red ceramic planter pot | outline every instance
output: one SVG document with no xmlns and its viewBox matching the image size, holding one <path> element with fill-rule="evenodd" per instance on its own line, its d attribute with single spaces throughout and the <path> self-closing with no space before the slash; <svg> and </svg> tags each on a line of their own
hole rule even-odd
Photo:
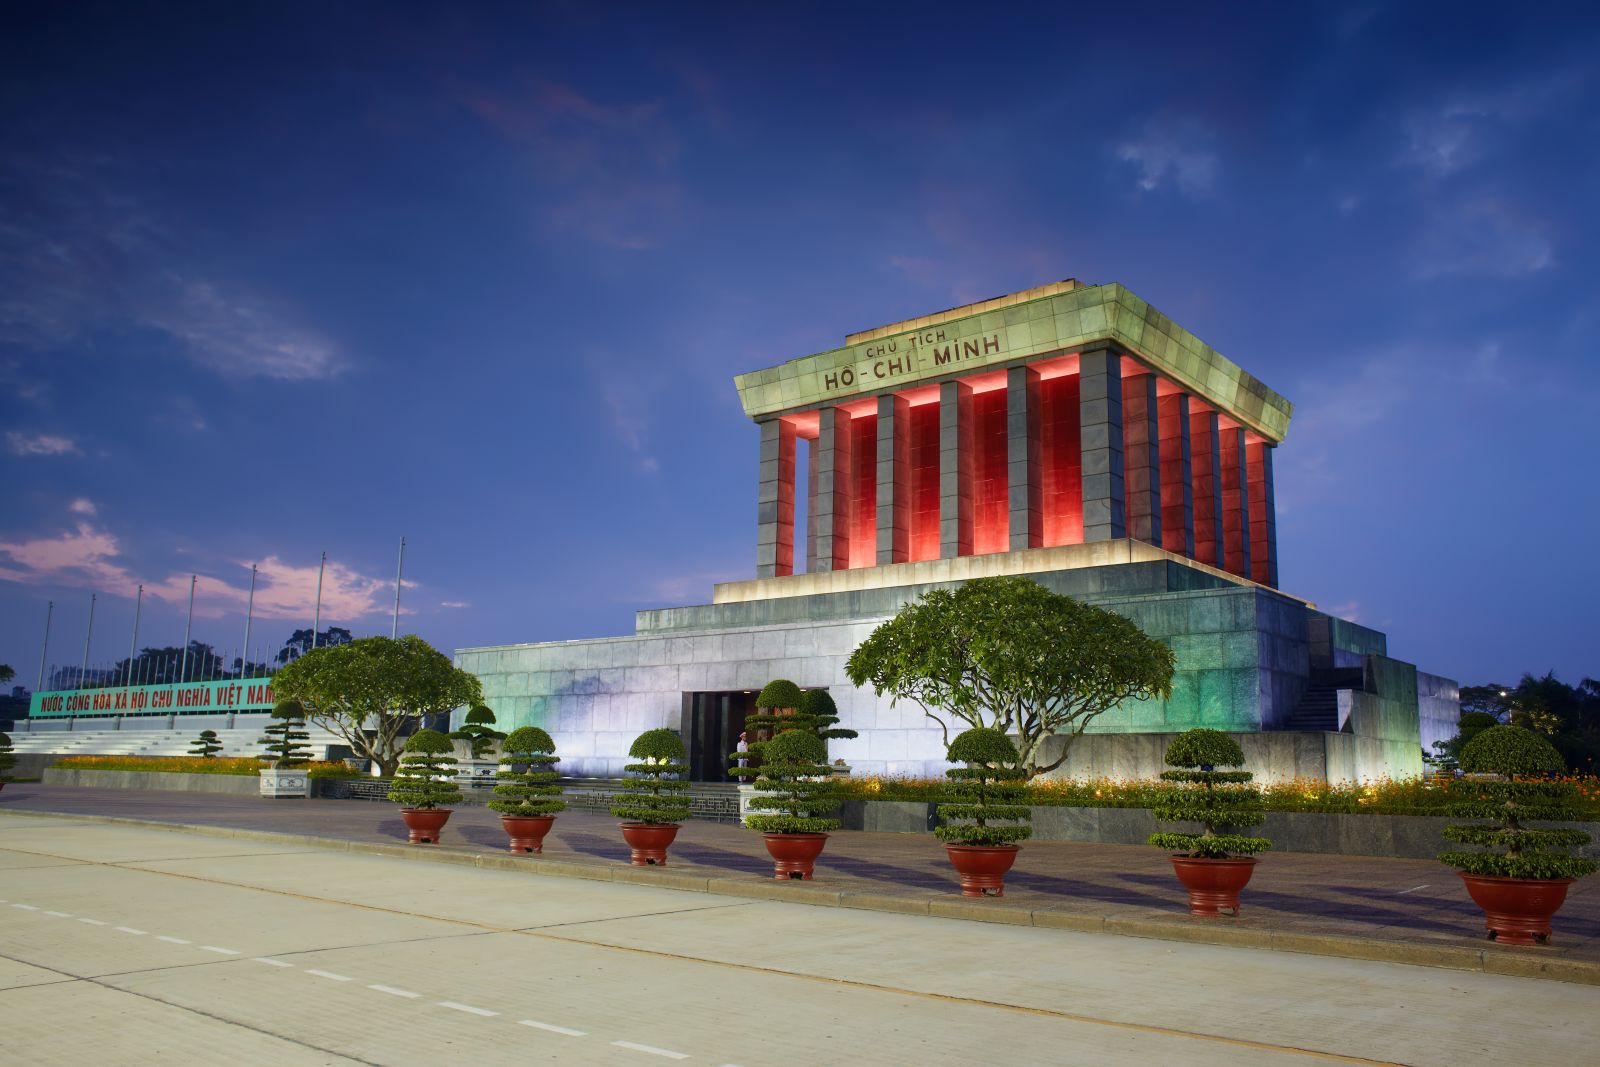
<svg viewBox="0 0 1600 1067">
<path fill-rule="evenodd" d="M 1020 850 L 1017 845 L 995 845 L 989 846 L 946 843 L 945 847 L 950 860 L 959 875 L 963 897 L 1004 896 L 1004 876 L 1011 869 Z"/>
<path fill-rule="evenodd" d="M 829 835 L 820 833 L 763 833 L 763 838 L 769 853 L 774 861 L 774 878 L 779 880 L 792 879 L 812 880 L 814 861 L 824 848 Z"/>
<path fill-rule="evenodd" d="M 425 809 L 405 808 L 400 811 L 409 831 L 408 843 L 437 843 L 442 829 L 454 809 Z"/>
<path fill-rule="evenodd" d="M 655 824 L 635 822 L 624 822 L 619 824 L 623 836 L 631 851 L 630 864 L 636 866 L 658 865 L 664 867 L 667 863 L 667 850 L 675 838 L 680 828 L 677 823 Z"/>
<path fill-rule="evenodd" d="M 1224 915 L 1237 916 L 1240 910 L 1239 893 L 1250 880 L 1257 860 L 1251 857 L 1217 859 L 1174 854 L 1169 857 L 1179 880 L 1188 892 L 1191 915 L 1214 917 Z"/>
<path fill-rule="evenodd" d="M 529 853 L 542 854 L 542 844 L 555 820 L 555 816 L 523 816 L 501 815 L 502 827 L 508 835 L 508 851 L 515 853 Z"/>
<path fill-rule="evenodd" d="M 1526 945 L 1547 943 L 1552 933 L 1551 919 L 1564 902 L 1573 879 L 1524 879 L 1505 877 L 1473 875 L 1458 871 L 1470 896 L 1485 913 L 1485 923 L 1489 939 L 1502 943 Z"/>
</svg>

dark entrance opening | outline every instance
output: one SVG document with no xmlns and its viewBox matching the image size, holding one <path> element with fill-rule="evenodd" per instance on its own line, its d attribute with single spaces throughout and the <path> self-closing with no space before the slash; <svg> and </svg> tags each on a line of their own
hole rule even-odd
<svg viewBox="0 0 1600 1067">
<path fill-rule="evenodd" d="M 683 726 L 681 732 L 689 750 L 689 778 L 694 781 L 711 782 L 736 781 L 728 772 L 730 754 L 734 752 L 747 715 L 755 710 L 756 691 L 684 692 Z"/>
</svg>

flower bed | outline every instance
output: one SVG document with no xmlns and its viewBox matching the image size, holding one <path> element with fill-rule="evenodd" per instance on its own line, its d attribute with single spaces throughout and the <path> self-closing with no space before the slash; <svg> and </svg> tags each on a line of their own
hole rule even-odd
<svg viewBox="0 0 1600 1067">
<path fill-rule="evenodd" d="M 1272 812 L 1403 815 L 1445 815 L 1449 807 L 1473 788 L 1470 780 L 1439 782 L 1429 779 L 1385 780 L 1359 784 L 1332 784 L 1316 779 L 1261 785 L 1265 810 Z M 1025 803 L 1037 807 L 1151 808 L 1161 784 L 1153 780 L 1092 779 L 1088 780 L 1048 779 L 1028 783 Z M 943 782 L 937 779 L 861 777 L 840 781 L 846 799 L 937 803 Z M 1583 820 L 1600 820 L 1600 777 L 1566 777 L 1577 789 L 1576 803 Z"/>
<path fill-rule="evenodd" d="M 137 772 L 256 776 L 264 764 L 254 757 L 218 758 L 188 757 L 147 757 L 123 755 L 77 755 L 61 757 L 52 766 L 64 770 L 133 771 Z M 308 778 L 344 778 L 360 776 L 360 772 L 353 770 L 341 762 L 310 762 L 308 766 Z"/>
</svg>

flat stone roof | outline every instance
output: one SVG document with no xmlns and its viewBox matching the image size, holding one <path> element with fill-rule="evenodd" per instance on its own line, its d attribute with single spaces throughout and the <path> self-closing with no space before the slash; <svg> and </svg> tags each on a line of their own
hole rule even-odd
<svg viewBox="0 0 1600 1067">
<path fill-rule="evenodd" d="M 1293 404 L 1120 284 L 1085 286 L 1069 280 L 850 335 L 844 347 L 789 360 L 776 366 L 735 376 L 745 414 L 756 419 L 903 389 L 1080 349 L 1100 340 L 1114 341 L 1154 370 L 1274 444 L 1286 437 Z"/>
</svg>

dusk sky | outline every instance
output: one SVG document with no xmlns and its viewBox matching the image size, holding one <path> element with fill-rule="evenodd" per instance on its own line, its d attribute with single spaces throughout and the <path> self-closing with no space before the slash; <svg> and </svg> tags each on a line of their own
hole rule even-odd
<svg viewBox="0 0 1600 1067">
<path fill-rule="evenodd" d="M 138 582 L 146 585 L 140 645 L 180 643 L 191 572 L 200 574 L 193 635 L 222 649 L 240 644 L 250 563 L 261 564 L 253 643 L 273 648 L 311 620 L 319 552 L 329 553 L 322 624 L 387 635 L 398 538 L 408 541 L 402 627 L 443 648 L 631 633 L 635 609 L 709 602 L 713 582 L 754 577 L 757 431 L 740 410 L 733 375 L 840 345 L 847 333 L 1068 277 L 1125 285 L 1296 404 L 1276 466 L 1282 588 L 1389 634 L 1391 655 L 1470 684 L 1553 670 L 1569 682 L 1600 674 L 1600 476 L 1600 10 L 1587 4 L 950 5 L 6 4 L 0 24 L 0 659 L 34 685 L 47 600 L 56 602 L 49 661 L 79 662 L 91 593 L 98 593 L 91 664 L 126 656 Z"/>
</svg>

